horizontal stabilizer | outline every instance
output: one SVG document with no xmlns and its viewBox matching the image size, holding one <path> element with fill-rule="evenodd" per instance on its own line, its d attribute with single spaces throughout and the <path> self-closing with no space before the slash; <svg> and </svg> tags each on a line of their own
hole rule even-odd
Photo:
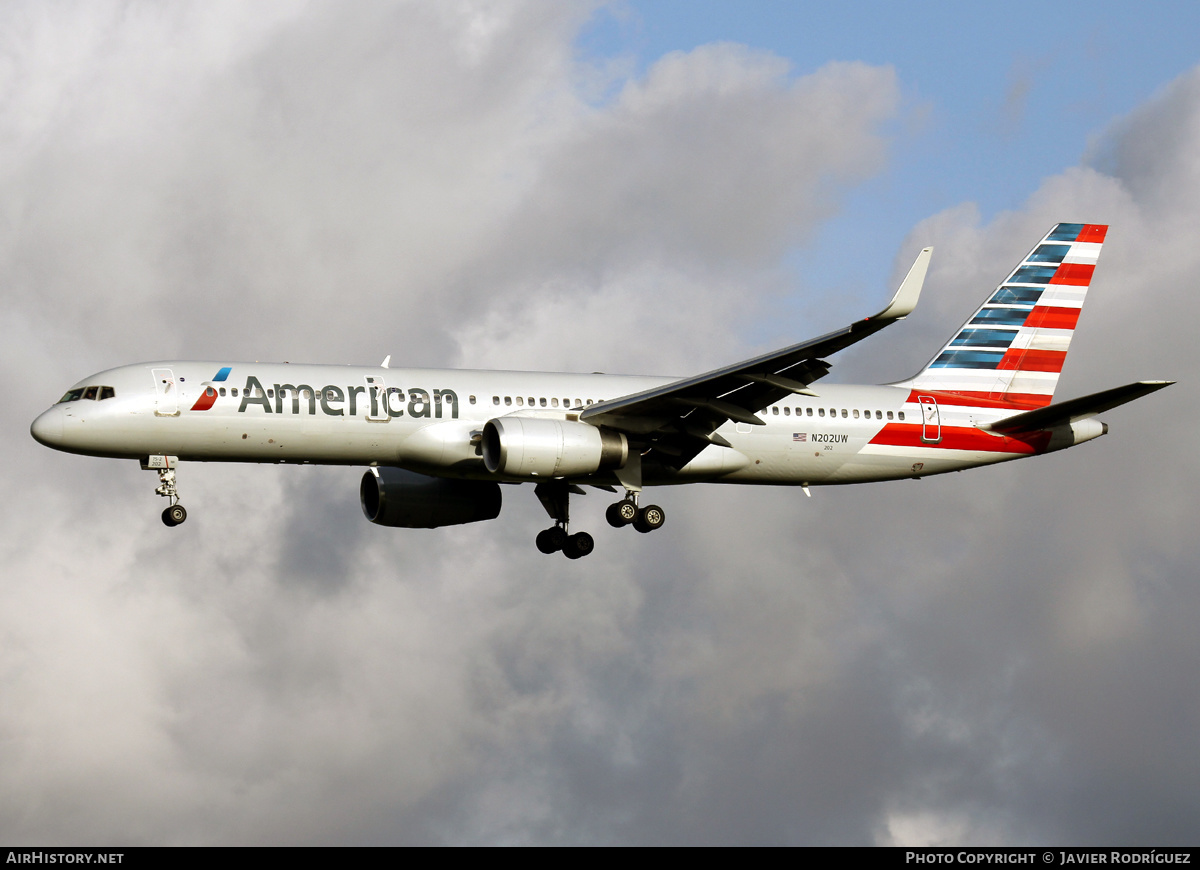
<svg viewBox="0 0 1200 870">
<path fill-rule="evenodd" d="M 1088 418 L 1156 391 L 1174 383 L 1174 381 L 1141 381 L 1011 416 L 982 427 L 989 430 L 1006 434 L 1042 430 Z"/>
</svg>

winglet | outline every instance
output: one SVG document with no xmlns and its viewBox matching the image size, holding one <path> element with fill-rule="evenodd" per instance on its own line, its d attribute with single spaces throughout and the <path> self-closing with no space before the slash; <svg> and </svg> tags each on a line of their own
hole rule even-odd
<svg viewBox="0 0 1200 870">
<path fill-rule="evenodd" d="M 872 320 L 896 320 L 904 318 L 914 310 L 918 301 L 930 261 L 933 247 L 926 247 L 920 252 L 892 300 L 884 310 L 867 319 Z"/>
</svg>

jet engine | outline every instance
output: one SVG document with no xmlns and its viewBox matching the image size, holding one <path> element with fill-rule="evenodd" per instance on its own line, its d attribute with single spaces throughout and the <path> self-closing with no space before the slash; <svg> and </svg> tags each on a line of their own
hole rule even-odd
<svg viewBox="0 0 1200 870">
<path fill-rule="evenodd" d="M 495 519 L 499 514 L 503 503 L 499 485 L 494 482 L 436 478 L 397 468 L 372 468 L 364 474 L 360 486 L 360 500 L 364 514 L 371 522 L 385 526 L 411 528 L 432 528 Z"/>
<path fill-rule="evenodd" d="M 548 478 L 581 475 L 623 467 L 628 460 L 629 448 L 625 434 L 584 423 L 550 418 L 511 416 L 489 420 L 485 425 L 482 434 L 482 450 L 485 466 L 490 472 L 526 478 Z"/>
</svg>

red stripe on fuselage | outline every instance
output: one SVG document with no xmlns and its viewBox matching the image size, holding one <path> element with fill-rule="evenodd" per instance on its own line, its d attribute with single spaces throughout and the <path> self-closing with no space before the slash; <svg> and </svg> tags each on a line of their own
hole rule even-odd
<svg viewBox="0 0 1200 870">
<path fill-rule="evenodd" d="M 918 396 L 933 396 L 940 405 L 1008 409 L 1023 411 L 1046 406 L 1052 402 L 1052 396 L 1048 394 L 1008 393 L 996 393 L 980 391 L 945 391 L 911 390 L 907 402 L 913 404 L 920 404 Z"/>
<path fill-rule="evenodd" d="M 1066 356 L 1066 351 L 1056 351 L 1021 349 L 1009 349 L 996 367 L 1000 370 L 1038 371 L 1060 373 Z"/>
<path fill-rule="evenodd" d="M 1024 328 L 1032 328 L 1075 329 L 1081 309 L 1075 308 L 1040 306 L 1035 306 L 1031 311 L 1024 324 Z"/>
<path fill-rule="evenodd" d="M 1014 437 L 990 434 L 973 427 L 940 426 L 941 439 L 934 443 L 921 440 L 926 427 L 921 424 L 889 423 L 868 443 L 889 446 L 939 448 L 953 450 L 1023 454 L 1029 455 L 1043 451 L 1050 438 L 1050 432 L 1037 432 Z"/>
</svg>

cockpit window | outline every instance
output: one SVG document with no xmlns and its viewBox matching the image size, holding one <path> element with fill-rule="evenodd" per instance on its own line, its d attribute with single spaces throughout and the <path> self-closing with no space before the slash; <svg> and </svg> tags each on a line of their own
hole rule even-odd
<svg viewBox="0 0 1200 870">
<path fill-rule="evenodd" d="M 93 385 L 82 388 L 78 388 L 70 390 L 60 399 L 58 403 L 63 403 L 76 401 L 81 399 L 102 400 L 115 397 L 115 389 L 110 386 Z"/>
</svg>

